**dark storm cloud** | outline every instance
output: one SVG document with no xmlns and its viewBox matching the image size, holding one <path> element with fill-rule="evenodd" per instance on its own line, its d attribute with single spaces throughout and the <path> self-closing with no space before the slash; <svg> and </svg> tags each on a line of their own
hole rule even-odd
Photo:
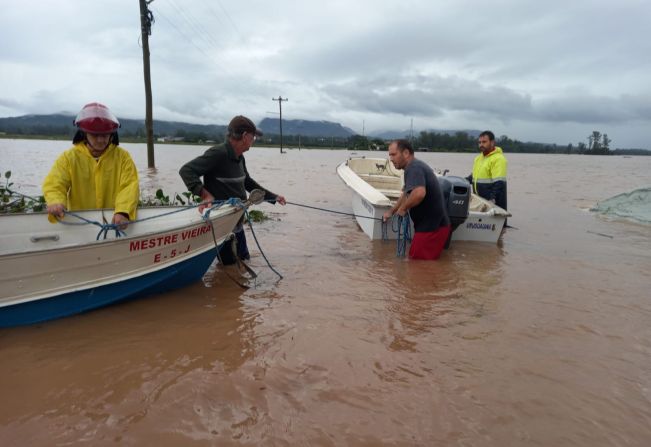
<svg viewBox="0 0 651 447">
<path fill-rule="evenodd" d="M 510 133 L 545 134 L 550 126 L 566 131 L 561 141 L 574 139 L 572 132 L 583 135 L 586 126 L 615 126 L 637 147 L 645 143 L 651 105 L 651 39 L 647 38 L 651 12 L 648 2 L 636 0 L 584 0 L 566 1 L 500 0 L 489 2 L 469 0 L 357 1 L 332 0 L 327 3 L 245 0 L 236 5 L 218 0 L 158 0 L 149 4 L 156 18 L 150 40 L 154 114 L 160 119 L 181 119 L 196 122 L 226 122 L 236 111 L 260 119 L 275 112 L 271 98 L 280 95 L 291 98 L 283 112 L 292 118 L 335 120 L 352 127 L 369 117 L 380 127 L 417 116 L 424 126 L 455 128 L 490 125 L 506 127 Z M 5 0 L 0 22 L 0 115 L 75 110 L 90 99 L 109 102 L 121 116 L 142 117 L 144 101 L 138 4 L 130 0 L 63 0 L 39 3 L 36 14 L 32 4 Z"/>
<path fill-rule="evenodd" d="M 433 76 L 400 76 L 390 80 L 382 79 L 355 81 L 323 86 L 322 91 L 343 107 L 362 112 L 386 113 L 435 118 L 449 112 L 460 112 L 478 117 L 488 117 L 506 122 L 516 119 L 523 121 L 615 124 L 637 121 L 651 120 L 651 98 L 623 95 L 616 98 L 586 94 L 563 94 L 550 98 L 535 100 L 532 95 L 500 86 L 486 86 L 477 81 L 471 81 L 458 78 L 445 78 Z"/>
<path fill-rule="evenodd" d="M 439 116 L 445 111 L 458 111 L 474 113 L 479 115 L 488 114 L 501 119 L 507 119 L 512 116 L 530 116 L 532 112 L 531 98 L 527 95 L 516 92 L 503 87 L 484 86 L 476 81 L 470 81 L 459 78 L 445 78 L 434 76 L 405 76 L 393 78 L 389 83 L 387 79 L 356 81 L 341 84 L 324 86 L 323 91 L 344 107 L 348 107 L 360 111 L 392 113 L 410 116 Z"/>
</svg>

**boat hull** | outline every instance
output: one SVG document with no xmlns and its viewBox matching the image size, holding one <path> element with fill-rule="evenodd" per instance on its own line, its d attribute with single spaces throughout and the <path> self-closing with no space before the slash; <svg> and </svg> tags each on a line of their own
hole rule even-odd
<svg viewBox="0 0 651 447">
<path fill-rule="evenodd" d="M 386 159 L 372 158 L 362 160 L 352 158 L 336 167 L 339 176 L 352 191 L 352 207 L 357 223 L 364 233 L 372 240 L 381 239 L 397 240 L 399 233 L 399 224 L 393 219 L 385 224 L 381 221 L 384 213 L 390 209 L 399 195 L 402 182 L 401 173 L 391 168 Z M 497 243 L 502 232 L 508 213 L 473 194 L 470 210 L 467 219 L 452 232 L 452 241 L 464 241 Z M 370 183 L 377 183 L 381 188 L 373 187 Z M 415 231 L 411 222 L 411 234 Z M 373 173 L 373 169 L 378 169 L 378 173 Z M 364 174 L 359 174 L 360 170 L 364 170 Z"/>
<path fill-rule="evenodd" d="M 3 307 L 0 311 L 0 327 L 7 327 L 32 324 L 76 314 L 95 309 L 119 302 L 144 296 L 167 291 L 187 285 L 200 279 L 214 260 L 216 252 L 214 249 L 182 262 L 151 273 L 98 287 L 63 294 L 48 298 L 34 300 Z"/>
<path fill-rule="evenodd" d="M 47 217 L 39 214 L 2 216 L 0 223 L 3 236 L 0 254 L 0 327 L 27 324 L 74 314 L 139 296 L 165 291 L 200 279 L 214 260 L 216 249 L 231 233 L 243 213 L 242 209 L 229 206 L 213 211 L 208 221 L 201 217 L 195 209 L 159 208 L 139 210 L 140 222 L 130 224 L 125 237 L 110 236 L 96 242 L 97 228 L 92 226 L 79 226 L 47 223 Z M 97 211 L 79 213 L 86 218 L 98 220 Z M 11 248 L 28 247 L 17 251 Z M 153 220 L 141 221 L 148 216 Z"/>
<path fill-rule="evenodd" d="M 452 240 L 463 241 L 485 242 L 492 243 L 497 243 L 502 233 L 506 220 L 505 216 L 497 216 L 486 213 L 476 212 L 470 211 L 469 215 L 466 221 L 459 225 L 452 234 Z"/>
<path fill-rule="evenodd" d="M 374 206 L 357 193 L 353 193 L 351 204 L 358 226 L 371 240 L 384 239 L 393 240 L 397 239 L 399 229 L 398 222 L 392 219 L 385 224 L 382 223 L 382 215 L 391 208 L 387 206 Z M 501 216 L 492 216 L 488 213 L 475 212 L 471 211 L 467 219 L 452 232 L 452 241 L 466 241 L 496 243 L 501 235 L 505 222 L 505 218 Z M 413 224 L 411 221 L 411 235 L 414 231 Z"/>
</svg>

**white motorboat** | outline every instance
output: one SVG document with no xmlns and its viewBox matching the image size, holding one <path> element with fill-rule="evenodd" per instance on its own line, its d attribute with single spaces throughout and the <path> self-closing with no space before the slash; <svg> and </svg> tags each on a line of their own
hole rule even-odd
<svg viewBox="0 0 651 447">
<path fill-rule="evenodd" d="M 382 223 L 382 215 L 391 208 L 400 195 L 403 187 L 403 171 L 396 169 L 388 159 L 379 158 L 351 157 L 337 167 L 337 174 L 353 192 L 352 203 L 353 212 L 360 227 L 371 239 L 380 239 L 384 237 L 391 239 L 397 239 L 399 229 Z M 464 178 L 451 176 L 437 175 L 443 190 L 453 228 L 452 240 L 496 243 L 500 236 L 509 212 L 471 192 L 471 186 Z"/>
<path fill-rule="evenodd" d="M 205 215 L 198 214 L 196 207 L 155 207 L 138 209 L 138 220 L 130 224 L 123 235 L 102 225 L 105 213 L 110 221 L 112 210 L 90 210 L 68 214 L 58 223 L 49 223 L 46 213 L 0 214 L 0 327 L 34 323 L 74 314 L 145 294 L 156 293 L 185 285 L 201 278 L 215 258 L 217 246 L 227 239 L 243 214 L 245 205 L 232 202 L 216 205 Z"/>
</svg>

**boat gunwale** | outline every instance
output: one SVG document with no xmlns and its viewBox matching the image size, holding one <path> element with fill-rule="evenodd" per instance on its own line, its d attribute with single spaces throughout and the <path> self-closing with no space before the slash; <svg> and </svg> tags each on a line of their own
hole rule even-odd
<svg viewBox="0 0 651 447">
<path fill-rule="evenodd" d="M 58 253 L 64 250 L 70 250 L 100 246 L 105 247 L 114 244 L 119 244 L 139 239 L 144 239 L 162 233 L 167 233 L 179 231 L 183 229 L 204 225 L 208 223 L 205 219 L 201 218 L 201 220 L 195 220 L 182 225 L 146 232 L 136 235 L 128 235 L 121 237 L 106 239 L 94 240 L 87 242 L 72 243 L 52 248 L 40 248 L 2 253 L 0 250 L 0 260 L 11 257 L 18 257 L 35 254 L 41 254 L 44 252 Z M 218 214 L 211 213 L 209 218 L 211 223 L 223 217 L 240 212 L 243 209 L 230 205 L 230 208 L 218 208 Z M 27 213 L 13 213 L 5 216 L 19 216 L 48 215 L 44 210 L 43 212 Z M 143 207 L 138 209 L 157 209 L 164 208 L 171 209 L 184 207 L 172 206 L 164 206 L 160 207 Z M 84 213 L 102 211 L 107 209 L 93 209 L 91 210 L 83 210 Z M 134 225 L 143 222 L 135 222 Z"/>
</svg>

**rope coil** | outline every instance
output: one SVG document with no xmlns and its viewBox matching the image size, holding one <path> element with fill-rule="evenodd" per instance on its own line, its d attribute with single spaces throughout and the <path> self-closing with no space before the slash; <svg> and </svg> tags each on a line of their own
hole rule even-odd
<svg viewBox="0 0 651 447">
<path fill-rule="evenodd" d="M 121 226 L 115 224 L 106 222 L 102 223 L 94 220 L 88 219 L 72 211 L 65 211 L 65 213 L 78 219 L 82 222 L 67 222 L 57 218 L 58 222 L 65 225 L 85 225 L 89 224 L 98 226 L 100 229 L 95 240 L 106 239 L 109 231 L 114 230 L 116 233 L 116 238 L 128 236 L 127 234 L 119 228 Z M 200 205 L 187 205 L 185 206 L 180 206 L 176 209 L 171 211 L 139 219 L 131 220 L 128 222 L 129 224 L 140 223 L 150 220 L 171 215 L 189 210 L 190 209 L 196 208 Z M 241 200 L 236 198 L 232 198 L 222 201 L 213 201 L 210 209 L 217 209 L 225 205 L 230 205 L 236 207 L 244 208 L 245 207 Z"/>
<path fill-rule="evenodd" d="M 407 250 L 407 241 L 411 242 L 411 235 L 410 216 L 399 216 L 394 215 L 391 222 L 392 226 L 392 230 L 397 234 L 396 245 L 396 257 L 405 257 Z"/>
</svg>

